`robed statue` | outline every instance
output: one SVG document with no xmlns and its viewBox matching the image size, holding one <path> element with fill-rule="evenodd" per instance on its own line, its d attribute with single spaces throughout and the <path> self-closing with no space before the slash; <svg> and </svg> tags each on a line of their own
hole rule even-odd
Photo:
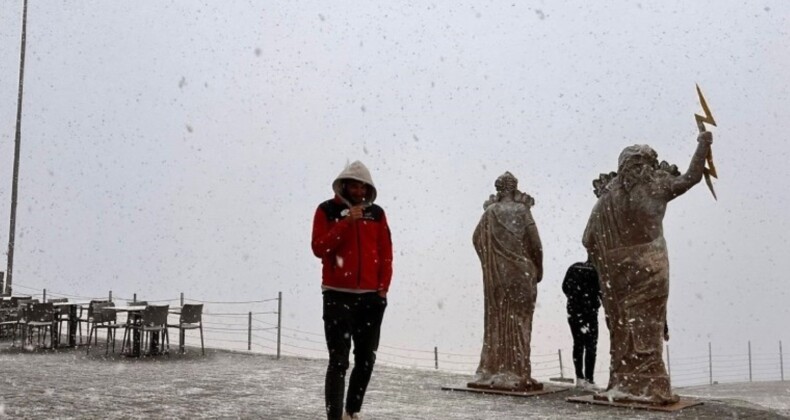
<svg viewBox="0 0 790 420">
<path fill-rule="evenodd" d="M 468 387 L 512 391 L 532 391 L 542 389 L 542 384 L 531 378 L 530 343 L 533 316 L 537 294 L 537 283 L 542 279 L 542 246 L 536 225 L 530 210 L 534 203 L 533 197 L 518 190 L 518 180 L 507 171 L 495 181 L 496 195 L 491 195 L 484 205 L 484 212 L 473 234 L 473 243 L 482 265 L 484 290 L 484 341 L 475 381 L 468 383 Z"/>
<path fill-rule="evenodd" d="M 583 242 L 599 275 L 603 302 L 610 334 L 610 377 L 605 396 L 624 401 L 635 401 L 656 404 L 671 404 L 679 399 L 672 392 L 669 378 L 662 357 L 663 340 L 665 336 L 667 303 L 669 290 L 669 262 L 662 224 L 668 202 L 683 194 L 700 181 L 703 175 L 706 157 L 712 144 L 712 134 L 706 131 L 698 135 L 698 144 L 686 172 L 681 174 L 674 165 L 658 162 L 656 152 L 646 144 L 626 147 L 619 156 L 618 171 L 593 182 L 599 197 L 593 209 L 583 236 Z"/>
</svg>

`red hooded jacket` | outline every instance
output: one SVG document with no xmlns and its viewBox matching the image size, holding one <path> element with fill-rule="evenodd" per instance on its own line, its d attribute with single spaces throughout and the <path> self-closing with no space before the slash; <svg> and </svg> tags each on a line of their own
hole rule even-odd
<svg viewBox="0 0 790 420">
<path fill-rule="evenodd" d="M 332 185 L 337 196 L 320 204 L 316 210 L 313 223 L 312 244 L 313 253 L 322 260 L 322 284 L 325 288 L 346 291 L 388 291 L 392 275 L 392 250 L 391 237 L 384 210 L 379 206 L 372 203 L 377 194 L 367 169 L 359 162 L 354 162 L 341 173 Z M 343 179 L 352 179 L 364 182 L 369 186 L 368 198 L 361 219 L 354 221 L 347 217 L 350 205 L 341 195 Z"/>
</svg>

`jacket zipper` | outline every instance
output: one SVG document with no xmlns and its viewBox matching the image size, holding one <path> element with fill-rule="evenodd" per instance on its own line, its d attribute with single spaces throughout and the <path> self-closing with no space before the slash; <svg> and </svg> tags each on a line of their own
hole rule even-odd
<svg viewBox="0 0 790 420">
<path fill-rule="evenodd" d="M 362 267 L 361 248 L 359 230 L 358 221 L 354 221 L 354 226 L 356 235 L 357 245 L 358 270 L 357 273 L 357 288 L 359 289 L 361 286 L 361 271 Z"/>
</svg>

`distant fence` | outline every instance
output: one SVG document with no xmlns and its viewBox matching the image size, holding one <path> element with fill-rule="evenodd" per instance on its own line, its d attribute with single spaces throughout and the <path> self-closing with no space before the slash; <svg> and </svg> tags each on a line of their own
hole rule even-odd
<svg viewBox="0 0 790 420">
<path fill-rule="evenodd" d="M 284 327 L 282 323 L 283 298 L 280 291 L 276 298 L 245 301 L 212 301 L 187 298 L 182 292 L 178 298 L 153 300 L 145 298 L 139 299 L 136 294 L 130 297 L 113 296 L 110 290 L 106 296 L 79 296 L 16 284 L 16 288 L 29 290 L 31 296 L 42 298 L 63 297 L 78 300 L 104 299 L 134 301 L 142 300 L 155 303 L 203 303 L 205 341 L 209 347 L 232 350 L 242 350 L 273 355 L 278 358 L 282 355 L 322 359 L 328 357 L 323 333 L 310 332 Z M 782 342 L 778 342 L 775 351 L 754 351 L 750 341 L 745 344 L 743 353 L 728 353 L 715 351 L 712 344 L 708 343 L 707 352 L 702 351 L 697 355 L 677 356 L 671 353 L 669 345 L 665 348 L 664 359 L 674 387 L 734 382 L 784 380 L 784 363 L 789 354 L 783 353 Z M 381 345 L 377 354 L 377 361 L 387 365 L 415 369 L 436 370 L 473 375 L 479 362 L 480 354 L 469 354 L 448 352 L 435 347 L 431 349 L 418 349 Z M 575 375 L 570 352 L 559 349 L 556 353 L 532 354 L 531 359 L 533 376 L 538 379 L 561 378 L 573 379 Z M 192 346 L 200 345 L 197 333 L 186 336 L 186 344 Z M 606 365 L 595 372 L 598 378 L 604 378 L 609 374 Z M 607 349 L 598 349 L 599 354 Z"/>
<path fill-rule="evenodd" d="M 707 355 L 676 357 L 670 353 L 670 346 L 666 346 L 665 356 L 669 373 L 673 383 L 693 385 L 724 383 L 725 382 L 784 381 L 784 361 L 788 357 L 783 351 L 782 341 L 778 341 L 774 352 L 765 351 L 753 352 L 751 341 L 747 341 L 744 347 L 745 353 L 727 353 L 714 351 L 712 344 L 708 342 Z"/>
</svg>

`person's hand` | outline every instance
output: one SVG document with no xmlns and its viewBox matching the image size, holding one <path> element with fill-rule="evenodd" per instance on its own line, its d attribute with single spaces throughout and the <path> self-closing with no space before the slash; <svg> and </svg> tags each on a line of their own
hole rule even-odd
<svg viewBox="0 0 790 420">
<path fill-rule="evenodd" d="M 349 209 L 349 213 L 348 217 L 353 221 L 360 219 L 363 215 L 363 210 L 362 206 L 354 206 Z"/>
<path fill-rule="evenodd" d="M 378 296 L 382 298 L 386 299 L 387 295 L 387 291 L 383 290 L 378 290 L 380 291 L 377 291 Z"/>
<path fill-rule="evenodd" d="M 713 140 L 711 131 L 704 131 L 699 134 L 698 138 L 698 142 L 702 143 L 703 142 L 707 143 L 708 144 L 712 144 Z"/>
</svg>

